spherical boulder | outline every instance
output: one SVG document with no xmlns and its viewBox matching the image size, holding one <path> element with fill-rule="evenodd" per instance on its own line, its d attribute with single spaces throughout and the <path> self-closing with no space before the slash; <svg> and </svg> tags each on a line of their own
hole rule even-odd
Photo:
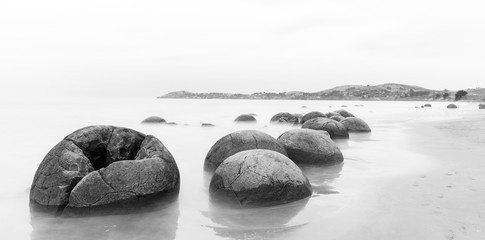
<svg viewBox="0 0 485 240">
<path fill-rule="evenodd" d="M 341 163 L 343 160 L 343 156 L 340 150 L 325 131 L 322 131 L 310 129 L 293 129 L 284 133 L 277 139 L 285 148 L 288 154 L 289 158 L 298 164 L 324 164 L 331 165 Z"/>
<path fill-rule="evenodd" d="M 217 168 L 225 159 L 234 154 L 245 150 L 256 149 L 265 149 L 275 151 L 287 156 L 287 154 L 283 146 L 271 136 L 263 132 L 255 130 L 242 130 L 227 135 L 218 140 L 211 148 L 208 153 L 205 159 L 204 165 L 204 169 L 209 172 L 214 172 Z"/>
<path fill-rule="evenodd" d="M 343 116 L 336 112 L 328 112 L 324 114 L 327 116 L 325 117 L 329 118 L 335 116 Z"/>
<path fill-rule="evenodd" d="M 299 119 L 295 116 L 292 114 L 285 112 L 281 112 L 275 115 L 270 119 L 270 123 L 284 123 L 293 124 L 297 124 L 299 123 Z"/>
<path fill-rule="evenodd" d="M 69 208 L 83 209 L 106 206 L 122 202 L 139 202 L 155 195 L 162 195 L 179 191 L 179 172 L 175 161 L 170 153 L 157 138 L 126 128 L 110 126 L 90 126 L 73 132 L 51 149 L 39 166 L 35 174 L 30 193 L 31 204 L 60 213 Z"/>
<path fill-rule="evenodd" d="M 341 123 L 337 121 L 328 118 L 318 117 L 319 118 L 314 118 L 309 120 L 302 125 L 302 128 L 306 128 L 316 130 L 322 130 L 328 132 L 331 138 L 349 138 L 349 135 L 346 127 Z"/>
<path fill-rule="evenodd" d="M 485 104 L 481 104 L 481 102 L 478 107 L 480 108 L 478 109 L 485 109 Z"/>
<path fill-rule="evenodd" d="M 304 115 L 301 120 L 300 123 L 303 124 L 307 121 L 314 118 L 321 117 L 327 117 L 324 113 L 317 111 L 312 111 L 314 112 L 310 112 Z"/>
<path fill-rule="evenodd" d="M 458 106 L 454 104 L 451 104 L 447 105 L 447 108 L 452 109 L 456 109 L 457 107 Z"/>
<path fill-rule="evenodd" d="M 240 152 L 228 157 L 216 170 L 211 180 L 209 190 L 212 201 L 220 201 L 242 207 L 251 207 L 268 206 L 282 204 L 306 198 L 312 195 L 312 191 L 311 186 L 308 180 L 297 165 L 284 155 L 274 151 L 262 149 L 254 149 Z"/>
<path fill-rule="evenodd" d="M 428 103 L 424 104 L 424 107 L 432 107 L 432 105 Z"/>
<path fill-rule="evenodd" d="M 235 122 L 241 122 L 252 123 L 256 122 L 256 118 L 252 115 L 248 114 L 241 114 L 243 115 L 239 115 L 234 121 Z"/>
<path fill-rule="evenodd" d="M 346 118 L 342 116 L 334 115 L 336 116 L 331 116 L 330 119 L 334 120 L 338 122 L 339 122 L 344 119 Z"/>
<path fill-rule="evenodd" d="M 160 117 L 156 116 L 153 116 L 149 117 L 143 120 L 141 123 L 166 123 L 166 120 Z"/>
<path fill-rule="evenodd" d="M 371 130 L 367 123 L 363 120 L 359 118 L 355 117 L 350 117 L 342 120 L 339 122 L 342 124 L 346 127 L 349 132 L 370 132 Z"/>
<path fill-rule="evenodd" d="M 345 118 L 350 117 L 356 117 L 353 114 L 343 109 L 341 109 L 334 111 L 334 112 L 339 114 Z"/>
</svg>

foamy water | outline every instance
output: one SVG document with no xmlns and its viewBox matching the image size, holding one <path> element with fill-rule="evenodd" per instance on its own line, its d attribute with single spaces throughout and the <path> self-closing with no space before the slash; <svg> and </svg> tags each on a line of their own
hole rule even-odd
<svg viewBox="0 0 485 240">
<path fill-rule="evenodd" d="M 102 99 L 72 100 L 63 101 L 47 100 L 25 100 L 0 103 L 3 111 L 0 127 L 3 165 L 0 171 L 0 211 L 2 215 L 0 230 L 0 239 L 221 239 L 225 238 L 246 239 L 274 238 L 283 239 L 314 239 L 326 236 L 337 239 L 343 239 L 349 225 L 358 225 L 369 213 L 374 206 L 373 195 L 379 192 L 379 183 L 431 167 L 434 160 L 410 148 L 413 135 L 406 126 L 412 122 L 458 119 L 462 115 L 477 109 L 476 103 L 458 103 L 459 109 L 446 109 L 447 103 L 432 103 L 434 107 L 423 109 L 417 107 L 425 102 L 364 102 L 342 101 L 204 100 L 138 99 Z M 52 147 L 68 134 L 84 126 L 104 124 L 127 127 L 158 137 L 172 153 L 178 165 L 181 175 L 181 190 L 176 201 L 144 213 L 84 218 L 48 218 L 32 221 L 28 201 L 29 190 L 33 176 L 41 160 Z M 305 168 L 304 171 L 312 184 L 314 193 L 311 198 L 289 204 L 268 208 L 241 210 L 224 210 L 210 204 L 208 193 L 209 178 L 203 172 L 204 159 L 211 146 L 220 138 L 231 132 L 244 129 L 256 129 L 276 137 L 293 127 L 269 125 L 269 118 L 279 112 L 302 113 L 313 111 L 327 112 L 344 108 L 367 122 L 372 129 L 372 133 L 352 133 L 349 140 L 335 140 L 346 158 L 341 166 Z M 244 113 L 253 113 L 257 115 L 257 125 L 237 125 L 232 122 L 238 115 Z M 142 119 L 153 115 L 160 116 L 179 125 L 140 125 Z M 216 127 L 200 127 L 201 123 L 213 123 Z"/>
</svg>

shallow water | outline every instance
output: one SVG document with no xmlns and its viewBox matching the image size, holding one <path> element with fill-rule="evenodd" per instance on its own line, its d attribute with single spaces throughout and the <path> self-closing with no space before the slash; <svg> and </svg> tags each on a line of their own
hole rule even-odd
<svg viewBox="0 0 485 240">
<path fill-rule="evenodd" d="M 0 170 L 0 211 L 3 215 L 0 226 L 0 239 L 190 239 L 195 236 L 200 239 L 257 239 L 266 238 L 289 239 L 315 239 L 325 235 L 330 239 L 345 239 L 346 232 L 353 229 L 381 206 L 375 206 L 375 195 L 379 194 L 381 183 L 414 173 L 433 166 L 435 160 L 413 150 L 411 144 L 414 133 L 409 131 L 407 123 L 448 119 L 458 119 L 464 114 L 477 110 L 477 103 L 458 103 L 459 109 L 446 109 L 447 103 L 432 103 L 434 107 L 421 109 L 422 102 L 386 102 L 255 100 L 182 100 L 160 99 L 127 99 L 51 100 L 25 99 L 0 103 L 4 113 L 0 126 L 3 166 Z M 181 187 L 179 195 L 175 201 L 158 205 L 143 213 L 77 218 L 32 218 L 28 204 L 30 184 L 36 169 L 47 152 L 66 135 L 84 126 L 106 124 L 131 128 L 158 137 L 172 153 L 178 165 L 181 175 Z M 344 164 L 331 167 L 307 167 L 303 169 L 313 187 L 313 195 L 308 199 L 280 206 L 245 210 L 223 209 L 210 203 L 208 193 L 209 176 L 203 173 L 204 158 L 212 145 L 220 138 L 231 132 L 244 129 L 256 129 L 277 137 L 293 126 L 277 126 L 268 124 L 270 117 L 279 112 L 302 113 L 313 111 L 327 112 L 344 108 L 367 122 L 372 129 L 372 133 L 352 133 L 349 140 L 335 140 L 345 157 Z M 232 122 L 241 113 L 255 113 L 259 123 L 251 125 L 237 125 Z M 157 115 L 179 125 L 142 125 L 140 120 L 153 115 Z M 203 123 L 213 123 L 216 127 L 199 127 Z"/>
</svg>

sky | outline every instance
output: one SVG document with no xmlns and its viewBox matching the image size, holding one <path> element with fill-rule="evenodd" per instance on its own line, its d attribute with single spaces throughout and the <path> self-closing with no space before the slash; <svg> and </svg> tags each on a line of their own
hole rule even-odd
<svg viewBox="0 0 485 240">
<path fill-rule="evenodd" d="M 349 84 L 375 85 L 385 83 L 398 83 L 422 86 L 433 89 L 464 89 L 485 86 L 485 1 L 418 0 L 398 1 L 376 0 L 359 1 L 343 0 L 296 1 L 284 0 L 251 0 L 105 1 L 101 0 L 67 1 L 20 1 L 0 1 L 0 87 L 2 96 L 35 96 L 118 97 L 159 96 L 172 91 L 185 90 L 195 92 L 239 92 L 243 93 L 262 92 L 303 91 L 312 92 Z"/>
</svg>

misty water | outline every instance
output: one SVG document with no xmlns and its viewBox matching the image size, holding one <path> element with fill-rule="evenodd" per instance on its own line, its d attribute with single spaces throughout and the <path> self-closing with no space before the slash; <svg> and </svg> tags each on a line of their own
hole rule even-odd
<svg viewBox="0 0 485 240">
<path fill-rule="evenodd" d="M 407 124 L 415 122 L 458 118 L 462 113 L 476 109 L 476 104 L 460 103 L 459 109 L 452 110 L 446 109 L 447 103 L 434 103 L 432 108 L 417 108 L 425 102 L 381 102 L 262 100 L 186 100 L 164 99 L 125 99 L 13 100 L 1 103 L 3 113 L 0 126 L 2 153 L 2 167 L 0 171 L 0 212 L 2 216 L 0 239 L 222 239 L 226 238 L 243 239 L 273 238 L 278 239 L 314 239 L 344 232 L 349 223 L 366 217 L 374 206 L 373 194 L 379 191 L 377 183 L 433 166 L 432 160 L 412 149 L 412 132 L 408 131 Z M 158 137 L 174 156 L 181 174 L 181 186 L 179 194 L 175 200 L 163 202 L 137 213 L 74 218 L 34 217 L 29 208 L 29 189 L 35 172 L 39 164 L 49 150 L 69 133 L 89 125 L 113 125 L 131 128 Z M 367 121 L 372 129 L 372 133 L 351 133 L 349 139 L 336 141 L 345 158 L 344 164 L 328 167 L 304 167 L 304 172 L 312 184 L 313 194 L 310 198 L 288 204 L 271 207 L 240 210 L 223 208 L 209 202 L 208 186 L 211 178 L 203 171 L 204 159 L 211 146 L 220 138 L 234 131 L 246 129 L 256 129 L 267 133 L 276 138 L 294 126 L 269 125 L 270 117 L 279 112 L 302 113 L 313 111 L 328 112 L 342 108 Z M 257 123 L 250 125 L 237 125 L 232 122 L 238 115 L 245 113 L 256 113 Z M 178 125 L 144 125 L 139 123 L 145 118 L 154 114 Z M 201 127 L 201 123 L 212 123 L 216 127 Z"/>
</svg>

